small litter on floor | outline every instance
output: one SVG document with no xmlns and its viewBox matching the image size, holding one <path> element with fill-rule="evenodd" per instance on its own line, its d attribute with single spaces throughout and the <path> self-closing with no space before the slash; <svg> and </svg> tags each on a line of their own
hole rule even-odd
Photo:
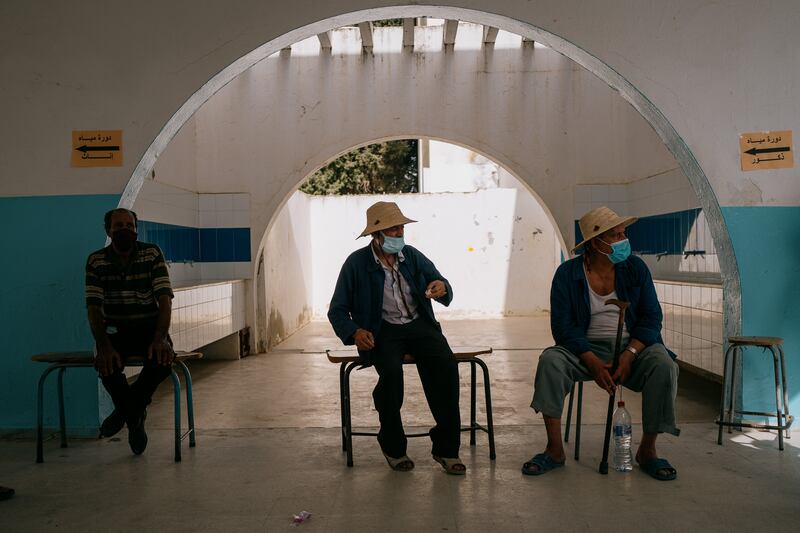
<svg viewBox="0 0 800 533">
<path fill-rule="evenodd" d="M 309 511 L 302 511 L 293 517 L 292 526 L 298 526 L 304 523 L 310 519 L 312 515 Z"/>
</svg>

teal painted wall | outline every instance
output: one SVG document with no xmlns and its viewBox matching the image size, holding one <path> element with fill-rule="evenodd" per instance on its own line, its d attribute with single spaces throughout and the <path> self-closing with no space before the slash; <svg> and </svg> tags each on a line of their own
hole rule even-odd
<svg viewBox="0 0 800 533">
<path fill-rule="evenodd" d="M 0 262 L 0 335 L 2 339 L 0 355 L 0 430 L 35 428 L 36 400 L 36 384 L 45 364 L 30 362 L 30 355 L 48 351 L 70 351 L 91 349 L 93 344 L 84 306 L 84 267 L 86 258 L 90 252 L 104 246 L 103 214 L 109 209 L 116 207 L 119 199 L 118 195 L 93 195 L 87 196 L 0 197 L 0 248 L 3 258 Z M 65 374 L 66 417 L 70 434 L 96 435 L 98 424 L 98 381 L 95 372 L 87 369 L 72 369 Z M 57 427 L 58 422 L 55 397 L 56 373 L 51 373 L 46 390 L 46 427 Z"/>
<path fill-rule="evenodd" d="M 800 244 L 800 207 L 726 207 L 722 210 L 734 248 L 740 272 L 742 291 L 742 335 L 775 336 L 784 338 L 791 412 L 797 415 L 800 410 Z M 774 410 L 774 381 L 771 355 L 758 349 L 749 349 L 744 359 L 743 403 L 746 410 Z"/>
<path fill-rule="evenodd" d="M 4 282 L 0 287 L 0 332 L 3 348 L 0 353 L 0 430 L 28 429 L 35 427 L 36 383 L 45 365 L 31 363 L 30 356 L 38 352 L 84 350 L 92 346 L 83 300 L 83 272 L 86 255 L 104 244 L 102 215 L 118 203 L 118 195 L 72 196 L 0 198 L 0 248 L 4 251 L 0 271 Z M 741 272 L 743 335 L 781 336 L 786 340 L 787 366 L 793 413 L 800 413 L 800 246 L 800 207 L 725 207 L 723 211 Z M 79 369 L 66 372 L 67 424 L 72 434 L 94 434 L 98 425 L 98 382 L 94 371 Z M 769 410 L 773 404 L 771 359 L 757 350 L 745 359 L 743 400 L 748 408 Z M 55 382 L 53 374 L 46 390 L 46 426 L 56 427 Z"/>
</svg>

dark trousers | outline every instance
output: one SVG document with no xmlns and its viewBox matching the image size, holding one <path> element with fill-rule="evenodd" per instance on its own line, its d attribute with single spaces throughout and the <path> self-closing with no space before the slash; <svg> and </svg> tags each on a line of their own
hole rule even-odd
<svg viewBox="0 0 800 533">
<path fill-rule="evenodd" d="M 158 386 L 171 372 L 171 366 L 160 365 L 153 359 L 147 359 L 147 350 L 152 341 L 155 330 L 154 326 L 150 327 L 128 330 L 120 330 L 116 333 L 109 335 L 113 347 L 120 355 L 124 365 L 127 358 L 133 356 L 145 357 L 145 362 L 141 372 L 134 383 L 129 385 L 127 378 L 121 369 L 116 369 L 114 373 L 109 376 L 101 377 L 103 384 L 111 397 L 117 411 L 124 414 L 126 421 L 136 422 L 143 411 L 150 403 L 153 395 Z M 172 340 L 167 336 L 167 343 L 172 347 Z"/>
<path fill-rule="evenodd" d="M 437 426 L 430 430 L 433 454 L 442 457 L 458 457 L 460 444 L 459 378 L 456 360 L 443 334 L 432 324 L 421 318 L 408 324 L 398 325 L 383 322 L 371 354 L 371 360 L 379 375 L 379 380 L 373 392 L 374 403 L 379 414 L 380 426 L 378 441 L 383 451 L 391 457 L 397 458 L 405 455 L 407 450 L 407 439 L 404 433 L 400 412 L 403 402 L 404 391 L 402 359 L 405 353 L 413 355 L 428 404 Z"/>
</svg>

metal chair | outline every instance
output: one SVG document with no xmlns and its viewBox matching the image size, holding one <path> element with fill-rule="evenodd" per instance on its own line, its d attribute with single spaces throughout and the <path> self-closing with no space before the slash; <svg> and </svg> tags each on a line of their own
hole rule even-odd
<svg viewBox="0 0 800 533">
<path fill-rule="evenodd" d="M 580 443 L 581 418 L 582 412 L 583 386 L 582 381 L 577 382 L 578 388 L 577 409 L 576 416 L 575 439 L 575 443 L 574 460 L 579 461 Z M 564 439 L 565 443 L 569 441 L 569 437 L 572 414 L 574 396 L 576 383 L 573 383 L 569 395 L 569 400 Z"/>
</svg>

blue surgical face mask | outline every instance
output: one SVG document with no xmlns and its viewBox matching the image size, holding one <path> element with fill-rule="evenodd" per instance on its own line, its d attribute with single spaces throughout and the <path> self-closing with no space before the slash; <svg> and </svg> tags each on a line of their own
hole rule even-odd
<svg viewBox="0 0 800 533">
<path fill-rule="evenodd" d="M 631 255 L 631 249 L 629 239 L 625 239 L 614 243 L 607 243 L 601 239 L 599 240 L 612 248 L 612 252 L 607 254 L 606 255 L 613 264 L 616 264 L 626 260 Z"/>
<path fill-rule="evenodd" d="M 390 254 L 395 254 L 401 251 L 405 245 L 403 236 L 398 237 L 394 237 L 388 236 L 382 232 L 381 233 L 384 239 L 382 246 L 383 252 Z"/>
</svg>

